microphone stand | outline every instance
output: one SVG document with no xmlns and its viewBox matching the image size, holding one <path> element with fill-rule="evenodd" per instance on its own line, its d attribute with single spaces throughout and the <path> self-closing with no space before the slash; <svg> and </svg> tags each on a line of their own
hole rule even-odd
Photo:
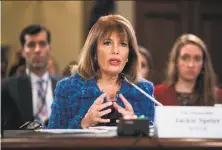
<svg viewBox="0 0 222 150">
<path fill-rule="evenodd" d="M 133 83 L 128 80 L 123 73 L 120 74 L 121 78 L 122 78 L 127 81 L 127 82 L 138 90 L 152 101 L 157 105 L 159 106 L 163 106 L 163 105 L 151 96 L 148 94 L 143 90 Z"/>
</svg>

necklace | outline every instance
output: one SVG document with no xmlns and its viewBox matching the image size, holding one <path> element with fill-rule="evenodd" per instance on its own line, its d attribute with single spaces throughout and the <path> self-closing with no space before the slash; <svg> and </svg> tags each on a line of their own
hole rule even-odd
<svg viewBox="0 0 222 150">
<path fill-rule="evenodd" d="M 106 93 L 107 97 L 106 95 L 106 100 L 109 101 L 116 101 L 119 93 L 120 87 L 120 85 L 118 85 L 114 87 L 114 84 L 113 86 L 103 87 L 98 81 L 97 85 L 98 84 L 99 89 L 105 93 Z"/>
</svg>

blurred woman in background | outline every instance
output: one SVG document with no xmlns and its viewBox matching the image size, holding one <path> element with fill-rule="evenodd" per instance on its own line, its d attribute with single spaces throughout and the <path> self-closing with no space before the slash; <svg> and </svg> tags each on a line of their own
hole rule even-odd
<svg viewBox="0 0 222 150">
<path fill-rule="evenodd" d="M 144 47 L 139 45 L 138 47 L 139 49 L 140 65 L 141 69 L 139 73 L 140 73 L 141 77 L 142 77 L 148 80 L 152 81 L 153 68 L 153 64 L 152 57 L 149 51 L 149 50 Z"/>
<path fill-rule="evenodd" d="M 204 42 L 200 38 L 195 35 L 191 34 L 182 34 L 176 41 L 169 55 L 169 61 L 167 71 L 166 70 L 167 75 L 165 83 L 155 86 L 155 92 L 154 94 L 157 100 L 158 100 L 164 105 L 170 105 L 193 106 L 199 106 L 197 105 L 206 106 L 211 106 L 217 103 L 222 103 L 222 90 L 217 88 L 216 80 L 216 76 L 213 68 L 209 52 Z"/>
<path fill-rule="evenodd" d="M 62 74 L 63 77 L 68 77 L 72 75 L 71 70 L 72 68 L 72 72 L 75 73 L 77 71 L 77 67 L 78 65 L 77 61 L 73 60 L 74 61 L 69 62 L 69 64 L 63 69 Z"/>
<path fill-rule="evenodd" d="M 48 60 L 48 69 L 50 74 L 53 75 L 57 76 L 60 75 L 60 70 L 57 62 L 53 56 L 50 56 Z"/>
</svg>

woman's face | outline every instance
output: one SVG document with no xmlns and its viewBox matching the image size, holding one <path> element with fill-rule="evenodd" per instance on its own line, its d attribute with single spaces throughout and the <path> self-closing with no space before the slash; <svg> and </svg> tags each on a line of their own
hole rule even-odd
<svg viewBox="0 0 222 150">
<path fill-rule="evenodd" d="M 97 58 L 101 74 L 105 74 L 109 76 L 115 76 L 122 72 L 123 69 L 128 60 L 129 48 L 128 44 L 128 40 L 126 36 L 120 38 L 120 34 L 114 31 L 115 32 L 112 32 L 110 36 L 106 36 L 102 39 L 98 41 L 97 46 Z"/>
<path fill-rule="evenodd" d="M 139 55 L 140 59 L 140 64 L 141 68 L 140 69 L 140 73 L 141 77 L 146 78 L 148 77 L 149 71 L 149 67 L 146 57 L 143 55 L 141 54 Z"/>
<path fill-rule="evenodd" d="M 197 46 L 193 44 L 187 44 L 181 48 L 180 53 L 178 59 L 178 68 L 179 78 L 184 80 L 187 81 L 196 81 L 196 80 L 199 75 L 203 65 L 203 53 L 201 49 Z"/>
</svg>

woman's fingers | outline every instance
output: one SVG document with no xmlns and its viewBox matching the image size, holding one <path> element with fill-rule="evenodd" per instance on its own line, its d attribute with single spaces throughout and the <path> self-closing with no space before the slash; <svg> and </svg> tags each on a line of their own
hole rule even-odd
<svg viewBox="0 0 222 150">
<path fill-rule="evenodd" d="M 116 110 L 118 110 L 119 113 L 121 110 L 121 112 L 125 110 L 115 102 L 113 102 L 113 105 Z"/>
<path fill-rule="evenodd" d="M 95 119 L 97 123 L 106 123 L 110 122 L 110 119 L 102 119 L 101 117 L 111 112 L 111 109 L 107 109 L 107 110 L 100 111 L 96 117 L 96 119 Z"/>
<path fill-rule="evenodd" d="M 123 116 L 124 121 L 125 120 L 130 120 L 139 118 L 135 115 L 127 115 Z"/>
<path fill-rule="evenodd" d="M 104 108 L 108 107 L 112 105 L 112 102 L 107 102 L 105 103 L 100 105 L 98 108 L 99 111 L 104 109 Z"/>
<path fill-rule="evenodd" d="M 139 118 L 135 115 L 127 115 L 123 116 L 124 121 L 125 120 L 130 120 L 137 119 Z M 116 120 L 116 123 L 119 123 L 120 121 L 121 120 Z"/>
<path fill-rule="evenodd" d="M 104 110 L 100 112 L 99 112 L 98 116 L 99 118 L 111 112 L 111 109 L 106 109 L 108 110 Z"/>
<path fill-rule="evenodd" d="M 130 116 L 134 114 L 132 112 L 120 109 L 120 110 L 117 111 L 122 114 L 123 118 L 125 116 Z"/>
<path fill-rule="evenodd" d="M 137 119 L 137 117 L 134 113 L 132 106 L 122 94 L 120 94 L 120 98 L 122 101 L 125 107 L 125 109 L 123 108 L 115 102 L 107 102 L 103 103 L 106 95 L 104 92 L 103 94 L 98 97 L 94 102 L 94 103 L 89 110 L 89 115 L 86 115 L 89 117 L 87 117 L 91 123 L 92 124 L 94 125 L 98 123 L 106 123 L 110 122 L 110 119 L 106 119 L 100 118 L 103 116 L 107 114 L 111 113 L 111 109 L 105 109 L 113 104 L 114 108 L 118 110 L 118 112 L 122 114 L 124 120 L 125 119 Z M 116 121 L 119 122 L 119 120 Z"/>
<path fill-rule="evenodd" d="M 134 114 L 132 117 L 132 119 L 138 119 L 137 115 Z"/>
<path fill-rule="evenodd" d="M 126 109 L 131 110 L 133 109 L 132 106 L 122 94 L 120 94 L 120 98 L 123 102 L 124 104 Z"/>
<path fill-rule="evenodd" d="M 130 111 L 128 111 L 124 109 L 115 102 L 113 102 L 114 109 L 115 108 L 116 108 L 118 112 L 122 114 L 123 116 L 127 115 L 131 115 L 134 113 Z"/>
<path fill-rule="evenodd" d="M 106 95 L 104 92 L 103 94 L 98 97 L 94 102 L 94 104 L 98 105 L 102 104 Z"/>
<path fill-rule="evenodd" d="M 99 118 L 98 121 L 98 123 L 106 123 L 110 122 L 110 119 L 105 119 Z"/>
</svg>

